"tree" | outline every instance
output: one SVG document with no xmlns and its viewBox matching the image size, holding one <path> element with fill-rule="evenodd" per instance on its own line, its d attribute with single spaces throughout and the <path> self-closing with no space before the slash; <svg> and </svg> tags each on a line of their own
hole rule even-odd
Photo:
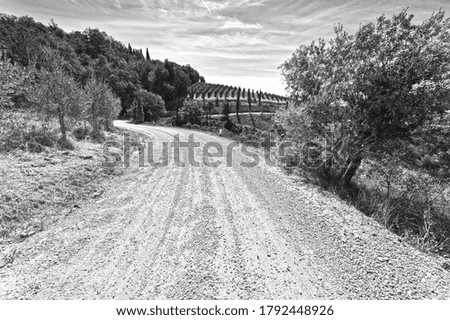
<svg viewBox="0 0 450 320">
<path fill-rule="evenodd" d="M 68 75 L 64 70 L 62 57 L 55 50 L 49 49 L 45 49 L 46 65 L 46 69 L 41 69 L 37 74 L 38 81 L 33 93 L 30 96 L 35 103 L 38 113 L 47 121 L 53 119 L 57 119 L 60 126 L 61 138 L 62 142 L 67 142 L 67 120 L 73 120 L 80 119 L 83 115 L 86 104 L 86 97 L 84 92 L 78 85 L 73 78 Z"/>
<path fill-rule="evenodd" d="M 145 120 L 144 116 L 145 118 L 143 107 L 140 99 L 138 97 L 133 103 L 132 107 L 134 112 L 133 113 L 134 117 L 134 121 L 136 124 L 140 124 L 144 122 Z"/>
<path fill-rule="evenodd" d="M 200 126 L 201 122 L 201 118 L 203 114 L 203 110 L 202 106 L 198 101 L 194 100 L 188 100 L 184 101 L 183 106 L 180 111 L 181 121 L 184 123 L 199 124 Z"/>
<path fill-rule="evenodd" d="M 92 126 L 94 138 L 99 136 L 102 125 L 105 130 L 110 130 L 112 127 L 112 120 L 116 118 L 120 111 L 120 101 L 112 92 L 108 85 L 103 81 L 98 81 L 92 78 L 91 78 L 86 85 L 85 89 L 87 94 L 88 102 L 88 118 Z"/>
<path fill-rule="evenodd" d="M 260 90 L 258 91 L 257 92 L 258 102 L 258 106 L 260 110 L 262 116 L 263 111 L 261 99 L 262 99 L 262 91 Z"/>
<path fill-rule="evenodd" d="M 208 121 L 211 121 L 211 112 L 214 107 L 214 102 L 210 100 L 209 100 L 207 104 L 208 114 Z"/>
<path fill-rule="evenodd" d="M 247 92 L 247 99 L 249 112 L 249 116 L 252 122 L 252 124 L 255 128 L 255 122 L 252 115 L 252 96 L 254 95 L 254 91 L 250 92 L 250 88 Z"/>
<path fill-rule="evenodd" d="M 148 48 L 146 48 L 146 60 L 149 61 L 151 60 L 149 53 Z"/>
<path fill-rule="evenodd" d="M 292 139 L 300 145 L 312 146 L 317 154 L 321 154 L 323 160 L 319 165 L 314 161 L 314 171 L 327 179 L 335 176 L 343 186 L 348 186 L 361 163 L 362 159 L 378 154 L 390 153 L 408 139 L 414 131 L 422 126 L 438 112 L 447 106 L 450 89 L 450 21 L 444 18 L 444 11 L 439 11 L 420 25 L 413 25 L 411 16 L 405 10 L 389 19 L 384 16 L 379 17 L 375 23 L 361 25 L 354 36 L 347 34 L 340 25 L 335 28 L 336 37 L 327 46 L 323 40 L 308 46 L 302 45 L 281 67 L 293 101 L 286 111 L 279 116 L 279 120 L 288 131 Z M 322 142 L 327 148 L 317 146 Z"/>
<path fill-rule="evenodd" d="M 104 80 L 111 88 L 114 94 L 119 97 L 122 105 L 121 116 L 126 116 L 127 110 L 131 110 L 135 97 L 136 92 L 141 88 L 159 95 L 163 98 L 166 107 L 171 110 L 179 109 L 187 95 L 187 89 L 190 85 L 204 80 L 195 69 L 188 65 L 182 66 L 168 60 L 162 62 L 158 60 L 151 60 L 149 54 L 144 57 L 141 49 L 133 49 L 131 44 L 124 45 L 102 31 L 89 28 L 81 32 L 77 31 L 66 33 L 52 21 L 46 26 L 28 17 L 19 17 L 0 15 L 0 51 L 4 51 L 3 59 L 24 67 L 29 65 L 38 69 L 46 68 L 45 52 L 41 48 L 52 48 L 58 51 L 63 60 L 63 69 L 68 75 L 73 77 L 79 85 L 84 87 L 90 78 L 94 77 L 99 81 Z"/>
<path fill-rule="evenodd" d="M 252 105 L 252 98 L 250 90 L 248 90 L 247 95 L 247 100 L 249 108 L 249 113 L 251 113 Z"/>
<path fill-rule="evenodd" d="M 145 121 L 157 121 L 161 116 L 165 115 L 166 111 L 164 101 L 159 95 L 141 89 L 136 92 L 136 98 L 131 111 L 132 116 L 136 123 L 141 123 Z"/>
<path fill-rule="evenodd" d="M 240 105 L 241 94 L 242 92 L 240 86 L 238 89 L 236 103 L 236 115 L 238 123 L 241 123 L 239 115 L 239 111 Z"/>
<path fill-rule="evenodd" d="M 9 107 L 13 106 L 14 102 L 13 101 L 14 97 L 22 93 L 24 93 L 29 86 L 26 84 L 29 82 L 30 74 L 29 70 L 26 69 L 17 65 L 12 64 L 8 61 L 0 61 L 0 108 Z"/>
</svg>

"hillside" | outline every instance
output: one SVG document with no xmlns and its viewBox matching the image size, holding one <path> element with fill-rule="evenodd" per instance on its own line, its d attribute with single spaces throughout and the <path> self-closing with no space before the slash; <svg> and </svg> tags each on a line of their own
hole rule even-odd
<svg viewBox="0 0 450 320">
<path fill-rule="evenodd" d="M 196 100 L 202 101 L 204 105 L 204 109 L 210 110 L 211 114 L 217 114 L 221 113 L 224 105 L 228 102 L 231 112 L 235 112 L 237 100 L 239 100 L 240 106 L 239 112 L 247 112 L 251 111 L 260 112 L 269 112 L 273 113 L 278 109 L 287 106 L 288 98 L 278 95 L 251 89 L 218 84 L 204 83 L 198 83 L 193 85 L 189 89 L 189 97 Z"/>
<path fill-rule="evenodd" d="M 83 31 L 64 32 L 52 19 L 48 26 L 36 21 L 30 17 L 18 17 L 1 14 L 0 19 L 0 48 L 2 61 L 9 61 L 24 67 L 31 67 L 42 68 L 44 51 L 47 47 L 55 50 L 64 58 L 64 70 L 73 77 L 76 82 L 83 86 L 93 77 L 108 84 L 116 96 L 120 98 L 121 106 L 120 114 L 125 115 L 131 109 L 137 93 L 142 90 L 154 93 L 162 97 L 169 110 L 174 109 L 187 94 L 187 87 L 204 80 L 195 69 L 188 65 L 182 66 L 169 60 L 161 61 L 152 59 L 148 49 L 145 56 L 141 50 L 135 49 L 129 44 L 127 46 L 116 40 L 101 30 L 89 28 Z"/>
</svg>

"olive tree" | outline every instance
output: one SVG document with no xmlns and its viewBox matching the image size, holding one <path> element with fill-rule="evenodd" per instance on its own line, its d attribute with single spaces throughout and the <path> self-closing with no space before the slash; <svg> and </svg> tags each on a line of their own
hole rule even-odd
<svg viewBox="0 0 450 320">
<path fill-rule="evenodd" d="M 450 23 L 442 11 L 433 14 L 429 19 L 418 25 L 412 23 L 413 16 L 405 10 L 389 19 L 382 15 L 374 23 L 362 24 L 354 35 L 349 35 L 341 25 L 335 26 L 335 37 L 327 45 L 324 40 L 301 46 L 281 67 L 289 91 L 293 102 L 286 111 L 279 114 L 278 119 L 288 131 L 291 138 L 299 146 L 313 146 L 316 152 L 322 155 L 321 161 L 308 165 L 326 178 L 337 177 L 342 185 L 348 185 L 363 159 L 375 154 L 392 152 L 392 146 L 401 145 L 413 132 L 447 107 L 450 85 Z"/>
<path fill-rule="evenodd" d="M 106 130 L 110 130 L 112 126 L 112 122 L 118 115 L 120 111 L 120 101 L 112 92 L 109 86 L 105 82 L 96 80 L 92 78 L 87 83 L 85 89 L 87 94 L 88 102 L 87 115 L 92 127 L 93 133 L 94 136 L 98 135 L 102 127 Z"/>
<path fill-rule="evenodd" d="M 86 97 L 85 93 L 78 84 L 64 69 L 64 65 L 63 60 L 56 50 L 45 49 L 44 58 L 47 63 L 45 67 L 38 71 L 36 75 L 38 79 L 34 89 L 30 96 L 36 105 L 36 110 L 41 116 L 44 121 L 48 121 L 54 119 L 58 120 L 61 134 L 61 138 L 64 143 L 67 140 L 68 120 L 76 120 L 81 118 L 86 107 Z"/>
</svg>

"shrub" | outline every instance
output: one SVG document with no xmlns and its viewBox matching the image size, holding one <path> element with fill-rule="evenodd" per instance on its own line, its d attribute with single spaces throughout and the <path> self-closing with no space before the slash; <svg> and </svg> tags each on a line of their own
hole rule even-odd
<svg viewBox="0 0 450 320">
<path fill-rule="evenodd" d="M 180 115 L 181 121 L 183 123 L 197 124 L 200 125 L 201 123 L 203 112 L 202 104 L 195 100 L 188 100 L 184 101 L 183 106 L 180 111 Z"/>
<path fill-rule="evenodd" d="M 73 145 L 69 141 L 67 144 L 63 143 L 59 136 L 57 131 L 48 129 L 46 127 L 33 125 L 27 125 L 18 121 L 18 125 L 11 127 L 4 131 L 0 138 L 0 151 L 8 152 L 19 149 L 37 153 L 42 152 L 49 148 L 73 148 Z"/>
<path fill-rule="evenodd" d="M 78 126 L 72 130 L 72 133 L 77 140 L 81 140 L 85 139 L 91 135 L 91 129 L 87 126 Z"/>
</svg>

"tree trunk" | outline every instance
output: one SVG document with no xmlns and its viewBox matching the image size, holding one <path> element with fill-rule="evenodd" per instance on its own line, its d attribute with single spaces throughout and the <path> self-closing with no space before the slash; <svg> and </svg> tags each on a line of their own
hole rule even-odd
<svg viewBox="0 0 450 320">
<path fill-rule="evenodd" d="M 92 117 L 93 137 L 97 137 L 99 132 L 98 124 L 98 120 L 96 112 L 96 107 L 94 103 L 93 103 L 91 107 Z"/>
<path fill-rule="evenodd" d="M 351 186 L 350 185 L 350 183 L 352 179 L 360 165 L 362 161 L 362 157 L 359 155 L 357 155 L 348 162 L 349 163 L 347 167 L 341 171 L 341 185 L 345 187 Z"/>
<path fill-rule="evenodd" d="M 262 94 L 261 89 L 258 93 L 258 105 L 260 109 L 261 115 L 261 116 L 263 115 L 262 102 L 261 104 Z"/>
<path fill-rule="evenodd" d="M 62 137 L 62 141 L 67 141 L 67 135 L 66 130 L 64 109 L 59 106 L 58 109 L 58 114 L 60 126 L 60 129 Z"/>
<path fill-rule="evenodd" d="M 104 118 L 105 124 L 105 130 L 109 132 L 111 130 L 112 124 L 111 116 L 110 115 L 106 115 Z"/>
<path fill-rule="evenodd" d="M 249 116 L 252 122 L 253 127 L 255 127 L 255 123 L 253 118 L 252 115 L 251 110 L 252 112 L 252 98 L 249 90 L 248 97 L 249 112 Z"/>
</svg>

